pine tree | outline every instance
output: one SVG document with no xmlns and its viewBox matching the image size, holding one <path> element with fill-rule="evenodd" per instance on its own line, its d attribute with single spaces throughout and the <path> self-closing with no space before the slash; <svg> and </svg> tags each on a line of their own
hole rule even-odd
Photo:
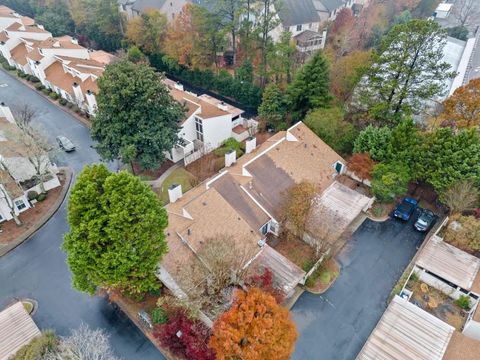
<svg viewBox="0 0 480 360">
<path fill-rule="evenodd" d="M 277 127 L 280 123 L 284 121 L 285 117 L 285 101 L 284 96 L 280 89 L 276 84 L 273 83 L 268 85 L 265 89 L 263 93 L 262 102 L 258 109 L 259 117 L 267 123 Z"/>
<path fill-rule="evenodd" d="M 329 75 L 327 62 L 322 52 L 319 51 L 298 71 L 293 81 L 287 89 L 287 96 L 290 110 L 294 120 L 299 120 L 303 119 L 307 112 L 315 108 L 321 108 L 328 107 L 331 99 L 329 92 Z"/>
<path fill-rule="evenodd" d="M 378 53 L 374 55 L 374 63 L 362 84 L 359 91 L 360 106 L 364 106 L 372 117 L 383 124 L 394 125 L 405 115 L 419 113 L 427 104 L 427 100 L 443 94 L 445 90 L 445 80 L 454 76 L 453 72 L 449 72 L 450 65 L 443 61 L 443 49 L 446 43 L 446 32 L 435 21 L 414 19 L 407 23 L 395 25 L 383 39 Z"/>
</svg>

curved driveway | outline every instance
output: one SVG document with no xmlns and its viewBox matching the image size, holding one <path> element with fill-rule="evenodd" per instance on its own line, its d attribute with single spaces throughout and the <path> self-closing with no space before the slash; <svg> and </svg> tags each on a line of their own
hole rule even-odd
<svg viewBox="0 0 480 360">
<path fill-rule="evenodd" d="M 136 359 L 163 359 L 160 353 L 128 319 L 105 300 L 80 293 L 71 288 L 70 273 L 65 262 L 66 256 L 60 249 L 63 234 L 69 229 L 66 219 L 66 202 L 45 226 L 40 229 L 33 237 L 0 259 L 0 308 L 2 308 L 16 297 L 27 297 L 36 299 L 40 306 L 33 318 L 41 329 L 54 329 L 59 335 L 68 335 L 70 329 L 76 328 L 83 322 L 94 328 L 104 328 L 110 336 L 110 341 L 115 352 L 125 360 Z M 67 165 L 73 168 L 76 175 L 87 163 L 99 162 L 99 156 L 93 148 L 88 129 L 62 110 L 51 103 L 38 94 L 0 70 L 0 101 L 12 107 L 26 102 L 40 111 L 39 118 L 35 122 L 47 135 L 52 140 L 58 135 L 65 135 L 75 143 L 77 151 L 69 154 L 59 152 L 57 160 L 58 165 Z"/>
</svg>

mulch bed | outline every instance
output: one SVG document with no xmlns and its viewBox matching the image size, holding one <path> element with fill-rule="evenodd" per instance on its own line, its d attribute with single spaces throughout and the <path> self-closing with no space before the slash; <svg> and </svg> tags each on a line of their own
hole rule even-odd
<svg viewBox="0 0 480 360">
<path fill-rule="evenodd" d="M 258 146 L 262 144 L 274 135 L 274 133 L 270 133 L 265 131 L 264 132 L 260 132 L 256 134 L 255 133 L 256 141 L 256 145 Z"/>
<path fill-rule="evenodd" d="M 291 261 L 301 268 L 305 271 L 308 271 L 307 267 L 312 267 L 317 260 L 315 249 L 303 241 L 297 238 L 293 237 L 287 239 L 284 237 L 280 237 L 273 240 L 276 242 L 269 242 L 269 245 L 273 247 L 277 251 Z"/>
<path fill-rule="evenodd" d="M 324 262 L 321 266 L 321 268 L 329 271 L 332 275 L 330 280 L 328 283 L 324 283 L 321 276 L 319 276 L 315 283 L 315 285 L 311 287 L 308 287 L 308 290 L 315 293 L 322 293 L 327 290 L 336 279 L 340 272 L 340 268 L 337 262 L 332 258 L 330 258 Z"/>
<path fill-rule="evenodd" d="M 42 202 L 37 202 L 32 208 L 27 210 L 19 215 L 19 219 L 23 222 L 21 226 L 17 226 L 14 220 L 7 221 L 0 224 L 2 231 L 0 234 L 0 243 L 7 244 L 17 239 L 30 229 L 37 226 L 47 211 L 57 202 L 58 198 L 61 194 L 62 189 L 65 184 L 64 178 L 60 177 L 61 186 L 58 187 L 49 191 L 46 199 Z"/>
<path fill-rule="evenodd" d="M 169 160 L 165 160 L 161 165 L 161 166 L 155 169 L 148 169 L 142 170 L 139 164 L 135 163 L 133 164 L 135 175 L 140 176 L 151 177 L 152 179 L 156 179 L 166 172 L 169 168 L 173 166 L 174 164 L 173 162 Z"/>
</svg>

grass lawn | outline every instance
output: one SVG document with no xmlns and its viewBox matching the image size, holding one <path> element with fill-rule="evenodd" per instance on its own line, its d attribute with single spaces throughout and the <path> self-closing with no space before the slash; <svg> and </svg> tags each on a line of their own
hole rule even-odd
<svg viewBox="0 0 480 360">
<path fill-rule="evenodd" d="M 169 175 L 165 180 L 160 188 L 155 188 L 154 190 L 158 195 L 160 199 L 163 204 L 167 204 L 169 202 L 168 193 L 168 188 L 173 184 L 180 184 L 182 187 L 182 192 L 184 193 L 192 188 L 192 184 L 196 183 L 196 178 L 189 172 L 182 168 L 178 168 Z"/>
</svg>

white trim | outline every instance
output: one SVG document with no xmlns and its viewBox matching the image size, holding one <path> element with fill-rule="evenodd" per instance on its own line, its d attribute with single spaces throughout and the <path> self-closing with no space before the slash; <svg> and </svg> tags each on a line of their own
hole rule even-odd
<svg viewBox="0 0 480 360">
<path fill-rule="evenodd" d="M 240 185 L 240 187 L 255 203 L 266 215 L 270 217 L 271 220 L 276 220 L 259 202 L 242 186 L 244 185 Z"/>
<path fill-rule="evenodd" d="M 247 166 L 260 157 L 285 140 L 286 140 L 285 136 L 277 141 L 269 147 L 248 161 L 244 164 L 242 166 L 242 170 Z M 244 173 L 243 171 L 241 172 Z"/>
<path fill-rule="evenodd" d="M 207 191 L 210 187 L 210 183 L 211 184 L 215 181 L 217 180 L 224 175 L 228 173 L 228 170 L 225 170 L 222 172 L 221 173 L 210 180 L 205 184 L 206 186 Z"/>
</svg>

